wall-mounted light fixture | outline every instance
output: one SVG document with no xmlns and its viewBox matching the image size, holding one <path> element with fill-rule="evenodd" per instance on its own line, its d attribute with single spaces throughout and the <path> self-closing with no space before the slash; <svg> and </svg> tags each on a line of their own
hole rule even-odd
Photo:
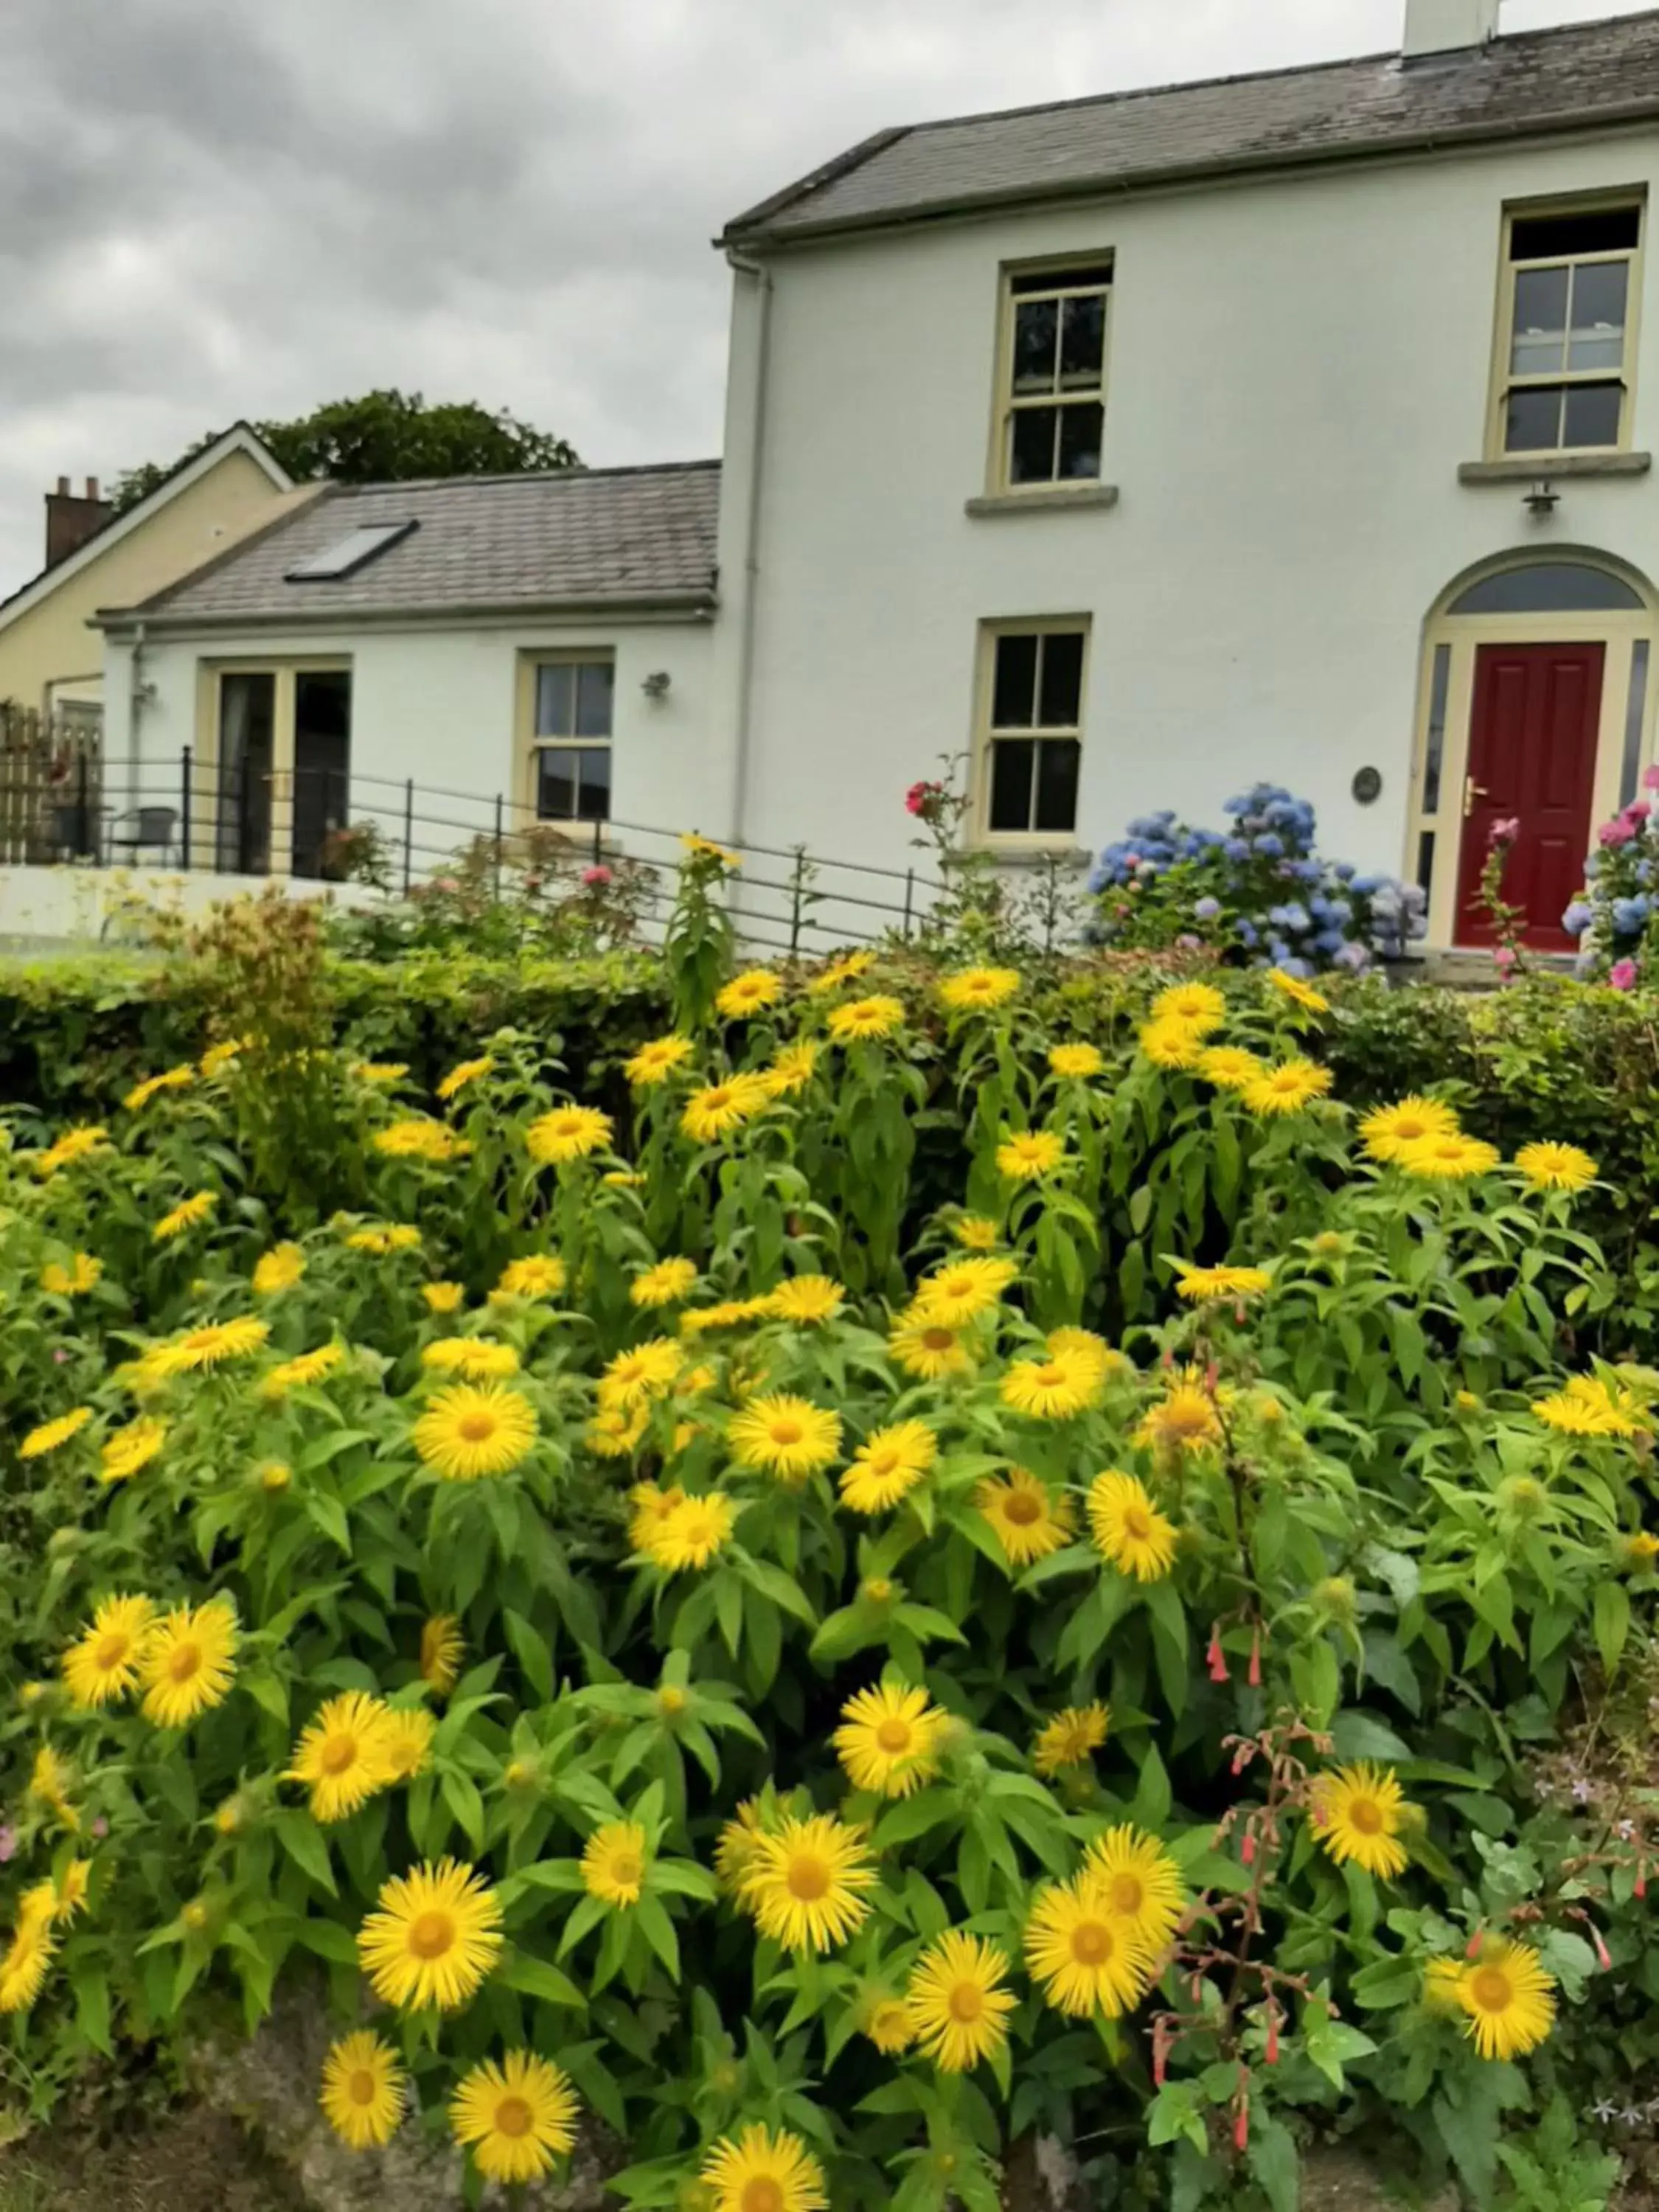
<svg viewBox="0 0 1659 2212">
<path fill-rule="evenodd" d="M 1524 503 L 1535 520 L 1545 520 L 1553 515 L 1560 500 L 1560 495 L 1547 478 L 1534 481 L 1524 497 Z"/>
<path fill-rule="evenodd" d="M 669 672 L 659 670 L 648 674 L 643 680 L 641 689 L 646 697 L 654 704 L 659 704 L 668 696 L 672 685 L 672 678 Z"/>
</svg>

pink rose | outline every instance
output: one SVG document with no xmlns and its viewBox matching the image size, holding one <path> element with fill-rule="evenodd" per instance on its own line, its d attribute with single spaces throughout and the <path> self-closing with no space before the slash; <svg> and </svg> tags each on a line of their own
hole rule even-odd
<svg viewBox="0 0 1659 2212">
<path fill-rule="evenodd" d="M 1651 803 L 1644 799 L 1637 799 L 1626 809 L 1626 817 L 1645 824 L 1653 811 Z"/>
<path fill-rule="evenodd" d="M 914 817 L 924 816 L 933 801 L 943 793 L 943 786 L 936 781 L 921 780 L 911 786 L 906 793 L 904 802 L 907 811 Z"/>
<path fill-rule="evenodd" d="M 611 870 L 602 865 L 595 865 L 584 869 L 580 880 L 585 886 L 599 887 L 610 884 L 613 879 Z"/>
<path fill-rule="evenodd" d="M 1605 848 L 1620 847 L 1631 842 L 1638 834 L 1637 825 L 1628 818 L 1621 817 L 1603 825 L 1598 833 L 1600 843 Z"/>
<path fill-rule="evenodd" d="M 1643 779 L 1644 787 L 1650 790 L 1659 790 L 1659 763 L 1654 763 L 1645 770 Z"/>
<path fill-rule="evenodd" d="M 1610 971 L 1608 981 L 1611 987 L 1618 991 L 1629 991 L 1636 987 L 1639 975 L 1638 965 L 1633 959 L 1626 958 L 1616 963 Z"/>
</svg>

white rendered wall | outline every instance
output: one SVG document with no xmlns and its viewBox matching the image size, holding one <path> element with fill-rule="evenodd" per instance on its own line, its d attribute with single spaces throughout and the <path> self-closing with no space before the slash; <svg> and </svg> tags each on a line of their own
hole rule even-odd
<svg viewBox="0 0 1659 2212">
<path fill-rule="evenodd" d="M 1603 550 L 1659 578 L 1659 483 L 1650 477 L 1565 483 L 1554 519 L 1536 523 L 1522 505 L 1526 485 L 1461 486 L 1457 465 L 1483 458 L 1503 209 L 1512 198 L 1650 183 L 1659 140 L 1651 131 L 1613 142 L 1341 173 L 963 222 L 772 254 L 773 319 L 758 537 L 749 780 L 739 834 L 903 866 L 911 859 L 903 789 L 969 744 L 977 627 L 987 618 L 1087 614 L 1092 622 L 1078 842 L 1097 850 L 1137 814 L 1166 805 L 1210 823 L 1236 788 L 1267 776 L 1316 802 L 1324 849 L 1370 869 L 1404 868 L 1422 625 L 1437 595 L 1483 558 L 1549 542 Z M 1117 508 L 968 518 L 963 501 L 986 490 L 1000 264 L 1107 251 L 1115 255 L 1103 480 L 1121 488 Z M 1659 256 L 1649 253 L 1633 445 L 1659 446 Z M 740 463 L 754 432 L 740 362 L 756 332 L 754 279 L 738 276 L 730 453 Z M 736 574 L 750 553 L 732 476 L 722 517 L 722 577 Z M 722 638 L 716 722 L 736 717 L 739 654 Z M 1382 771 L 1382 801 L 1364 809 L 1350 795 L 1356 769 Z"/>
</svg>

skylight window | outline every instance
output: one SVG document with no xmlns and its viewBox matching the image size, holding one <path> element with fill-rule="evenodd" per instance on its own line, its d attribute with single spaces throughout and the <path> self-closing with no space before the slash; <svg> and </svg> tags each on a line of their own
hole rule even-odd
<svg viewBox="0 0 1659 2212">
<path fill-rule="evenodd" d="M 351 574 L 419 526 L 414 519 L 402 521 L 359 526 L 324 550 L 305 557 L 285 573 L 285 580 L 294 582 L 338 580 Z"/>
</svg>

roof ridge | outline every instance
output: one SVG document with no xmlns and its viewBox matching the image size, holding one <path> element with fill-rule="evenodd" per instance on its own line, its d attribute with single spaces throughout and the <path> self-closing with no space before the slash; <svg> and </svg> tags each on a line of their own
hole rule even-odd
<svg viewBox="0 0 1659 2212">
<path fill-rule="evenodd" d="M 701 459 L 590 467 L 581 464 L 561 469 L 487 472 L 465 472 L 446 477 L 387 479 L 351 483 L 336 479 L 322 479 L 326 496 L 348 497 L 363 493 L 444 489 L 483 484 L 501 485 L 546 484 L 554 482 L 679 474 L 720 470 L 722 462 L 718 456 Z"/>
</svg>

